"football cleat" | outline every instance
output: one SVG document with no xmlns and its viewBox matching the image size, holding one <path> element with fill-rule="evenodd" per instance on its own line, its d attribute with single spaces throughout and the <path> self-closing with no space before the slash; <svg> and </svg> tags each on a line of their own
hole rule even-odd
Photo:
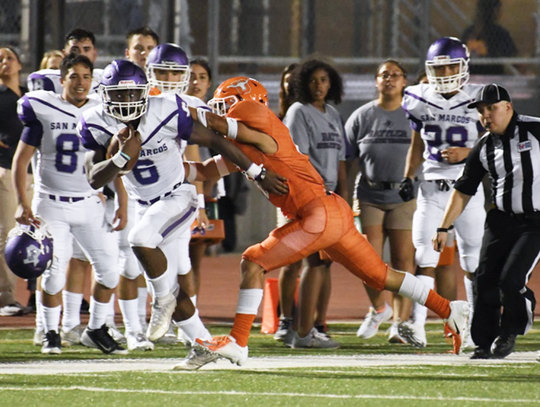
<svg viewBox="0 0 540 407">
<path fill-rule="evenodd" d="M 159 299 L 155 299 L 152 305 L 152 313 L 147 332 L 148 339 L 154 342 L 163 337 L 168 332 L 171 325 L 171 318 L 176 306 L 176 298 L 171 292 L 165 296 Z"/>
<path fill-rule="evenodd" d="M 68 347 L 73 345 L 77 345 L 80 344 L 80 341 L 82 333 L 84 329 L 81 325 L 78 325 L 73 328 L 67 332 L 65 332 L 61 330 L 60 334 L 62 342 L 62 346 Z"/>
<path fill-rule="evenodd" d="M 185 359 L 184 359 L 178 364 L 173 367 L 173 370 L 197 370 L 203 366 L 210 363 L 214 363 L 219 357 L 217 354 L 205 351 L 200 349 L 196 347 L 192 347 L 189 352 Z"/>
<path fill-rule="evenodd" d="M 156 343 L 163 344 L 174 345 L 181 341 L 180 340 L 179 338 L 180 334 L 178 334 L 178 336 L 174 333 L 173 324 L 171 323 L 169 327 L 169 329 L 166 334 L 156 341 Z"/>
<path fill-rule="evenodd" d="M 388 333 L 389 331 L 389 335 L 388 342 L 391 343 L 398 343 L 405 344 L 406 342 L 404 338 L 403 339 L 399 333 L 398 325 L 399 327 L 399 322 L 394 322 L 390 327 Z"/>
<path fill-rule="evenodd" d="M 306 337 L 300 338 L 296 332 L 295 332 L 292 344 L 293 349 L 307 348 L 328 349 L 336 349 L 341 345 L 337 342 L 329 338 L 326 334 L 321 334 L 313 327 Z"/>
<path fill-rule="evenodd" d="M 469 305 L 467 301 L 450 301 L 450 308 L 451 311 L 449 317 L 445 321 L 452 334 L 453 345 L 455 354 L 459 354 L 462 346 L 462 338 L 468 337 L 468 327 Z"/>
<path fill-rule="evenodd" d="M 124 335 L 119 331 L 115 324 L 113 320 L 106 323 L 106 324 L 109 334 L 117 343 L 122 344 L 126 344 L 126 339 Z"/>
<path fill-rule="evenodd" d="M 43 345 L 43 341 L 45 337 L 45 333 L 43 331 L 36 328 L 33 338 L 33 345 L 36 346 L 41 346 Z"/>
<path fill-rule="evenodd" d="M 41 353 L 46 354 L 62 354 L 61 347 L 61 340 L 60 335 L 56 332 L 51 330 L 45 334 L 41 351 Z"/>
<path fill-rule="evenodd" d="M 122 347 L 113 339 L 109 333 L 107 325 L 103 324 L 99 329 L 93 329 L 86 328 L 81 336 L 81 343 L 85 346 L 93 348 L 100 349 L 103 353 L 107 354 L 120 355 L 127 355 L 128 351 Z"/>
<path fill-rule="evenodd" d="M 214 355 L 218 357 L 222 357 L 228 359 L 233 363 L 235 363 L 239 366 L 243 365 L 248 360 L 248 347 L 241 347 L 236 343 L 236 339 L 230 336 L 219 336 L 208 340 L 197 338 L 194 344 L 194 346 L 206 352 Z"/>
<path fill-rule="evenodd" d="M 132 351 L 133 350 L 154 350 L 154 344 L 146 338 L 146 336 L 141 332 L 136 333 L 130 332 L 126 332 L 125 339 L 126 337 L 127 346 L 128 350 Z"/>
<path fill-rule="evenodd" d="M 372 307 L 370 307 L 369 311 L 365 318 L 364 322 L 362 323 L 357 332 L 357 337 L 365 339 L 368 339 L 376 335 L 381 324 L 389 320 L 393 316 L 393 311 L 391 307 L 386 303 L 383 312 L 378 312 Z"/>
<path fill-rule="evenodd" d="M 425 347 L 427 343 L 425 329 L 423 325 L 415 324 L 405 321 L 398 324 L 398 332 L 401 338 L 405 340 L 405 342 L 410 344 L 416 347 Z"/>
</svg>

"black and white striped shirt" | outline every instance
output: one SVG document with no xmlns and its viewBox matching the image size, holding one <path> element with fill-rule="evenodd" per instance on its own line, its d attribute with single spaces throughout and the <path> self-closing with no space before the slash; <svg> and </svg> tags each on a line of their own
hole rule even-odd
<svg viewBox="0 0 540 407">
<path fill-rule="evenodd" d="M 514 113 L 505 134 L 501 136 L 489 133 L 485 134 L 472 149 L 468 157 L 461 177 L 456 181 L 455 189 L 467 195 L 474 195 L 484 175 L 488 172 L 491 182 L 493 204 L 500 210 L 510 214 L 529 214 L 540 211 L 540 118 L 520 115 Z"/>
</svg>

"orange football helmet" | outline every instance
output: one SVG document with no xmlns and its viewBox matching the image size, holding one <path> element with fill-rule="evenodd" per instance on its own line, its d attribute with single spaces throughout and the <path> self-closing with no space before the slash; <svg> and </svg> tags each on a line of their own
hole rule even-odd
<svg viewBox="0 0 540 407">
<path fill-rule="evenodd" d="M 214 92 L 214 98 L 208 102 L 208 106 L 211 108 L 213 112 L 223 117 L 231 107 L 237 103 L 244 100 L 252 100 L 268 106 L 268 92 L 262 84 L 256 80 L 251 78 L 240 76 L 242 77 L 234 77 L 222 82 Z"/>
</svg>

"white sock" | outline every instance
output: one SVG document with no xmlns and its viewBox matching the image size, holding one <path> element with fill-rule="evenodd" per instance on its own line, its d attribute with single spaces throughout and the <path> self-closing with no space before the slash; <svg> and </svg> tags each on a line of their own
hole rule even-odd
<svg viewBox="0 0 540 407">
<path fill-rule="evenodd" d="M 118 301 L 121 312 L 122 312 L 123 320 L 125 328 L 125 332 L 137 333 L 142 332 L 142 328 L 139 317 L 138 310 L 138 299 L 127 300 L 123 300 L 119 299 Z"/>
<path fill-rule="evenodd" d="M 241 289 L 239 295 L 238 303 L 236 313 L 242 314 L 255 315 L 257 314 L 263 295 L 263 289 Z"/>
<path fill-rule="evenodd" d="M 107 318 L 109 307 L 109 303 L 102 303 L 95 300 L 93 295 L 90 300 L 90 316 L 88 326 L 89 329 L 97 329 L 101 328 L 101 326 L 105 324 Z"/>
<path fill-rule="evenodd" d="M 198 310 L 196 308 L 194 315 L 184 321 L 176 322 L 177 327 L 183 330 L 186 335 L 192 342 L 196 339 L 199 338 L 207 340 L 212 338 L 210 333 L 204 325 L 201 319 L 200 319 Z"/>
<path fill-rule="evenodd" d="M 111 323 L 114 327 L 115 325 L 115 295 L 116 294 L 112 293 L 110 300 L 108 304 L 107 318 L 106 319 L 107 323 Z"/>
<path fill-rule="evenodd" d="M 138 311 L 139 319 L 142 320 L 146 321 L 147 313 L 147 303 L 148 291 L 146 287 L 138 287 Z"/>
<path fill-rule="evenodd" d="M 42 299 L 42 292 L 38 290 L 37 289 L 35 293 L 36 297 L 36 319 L 35 317 L 36 324 L 36 329 L 39 333 L 39 331 L 44 332 L 45 327 L 44 324 L 43 310 Z"/>
<path fill-rule="evenodd" d="M 150 279 L 149 277 L 147 281 L 152 288 L 152 291 L 154 296 L 153 300 L 167 296 L 171 292 L 171 288 L 169 283 L 169 279 L 166 273 L 158 277 Z"/>
<path fill-rule="evenodd" d="M 59 329 L 60 317 L 61 309 L 61 305 L 52 308 L 42 305 L 43 312 L 44 332 L 54 331 L 58 333 Z"/>
<path fill-rule="evenodd" d="M 195 295 L 191 297 L 190 298 L 195 308 L 197 305 L 197 295 Z"/>
<path fill-rule="evenodd" d="M 474 311 L 474 301 L 473 286 L 473 282 L 465 276 L 464 277 L 464 283 L 466 294 L 467 300 L 469 304 L 469 327 L 471 323 Z"/>
<path fill-rule="evenodd" d="M 80 308 L 82 303 L 83 297 L 83 293 L 75 293 L 64 290 L 62 293 L 63 303 L 62 326 L 63 332 L 67 332 L 80 324 Z"/>
<path fill-rule="evenodd" d="M 414 302 L 411 317 L 414 323 L 422 326 L 425 325 L 427 314 L 427 309 L 424 305 L 430 290 L 434 288 L 434 278 L 429 276 L 423 275 L 413 276 L 407 273 L 399 293 L 411 298 Z M 409 288 L 404 290 L 412 290 L 409 296 L 401 291 L 404 287 L 406 281 Z M 410 279 L 414 277 L 414 280 Z"/>
</svg>

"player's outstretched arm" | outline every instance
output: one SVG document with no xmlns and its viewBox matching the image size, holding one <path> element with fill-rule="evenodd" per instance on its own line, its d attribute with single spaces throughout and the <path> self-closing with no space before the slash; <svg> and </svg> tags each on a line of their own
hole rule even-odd
<svg viewBox="0 0 540 407">
<path fill-rule="evenodd" d="M 26 186 L 28 166 L 32 157 L 36 150 L 36 148 L 22 141 L 19 141 L 13 160 L 12 171 L 12 181 L 16 194 L 18 204 L 15 216 L 17 222 L 22 224 L 39 223 L 35 218 L 31 209 L 30 203 L 26 194 Z"/>
<path fill-rule="evenodd" d="M 287 179 L 253 163 L 237 146 L 195 121 L 191 139 L 195 143 L 210 148 L 219 153 L 224 157 L 238 166 L 254 179 L 266 191 L 273 194 L 281 195 L 289 191 L 286 183 Z M 252 172 L 255 168 L 257 169 L 256 175 Z"/>
</svg>

